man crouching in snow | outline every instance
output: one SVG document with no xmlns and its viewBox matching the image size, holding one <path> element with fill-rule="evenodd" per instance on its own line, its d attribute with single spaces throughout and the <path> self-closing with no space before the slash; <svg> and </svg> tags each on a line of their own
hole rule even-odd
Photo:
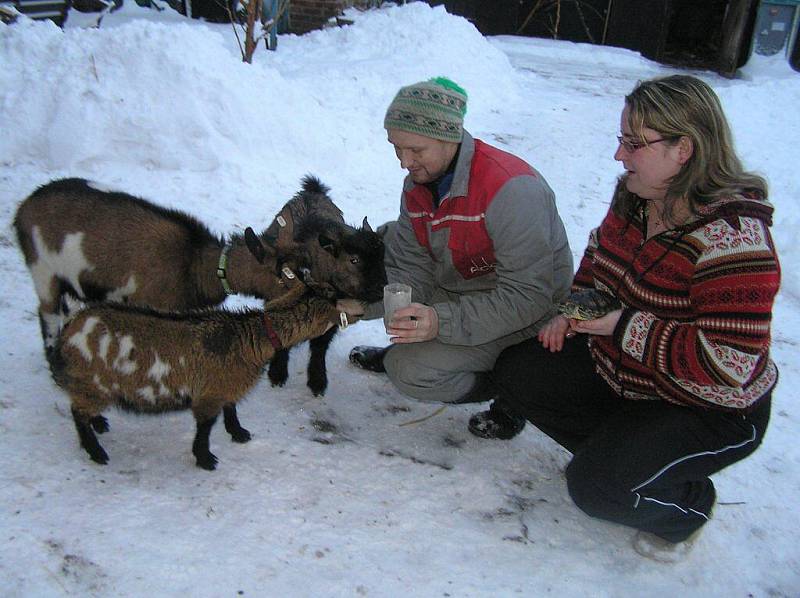
<svg viewBox="0 0 800 598">
<path fill-rule="evenodd" d="M 472 137 L 463 127 L 468 94 L 449 79 L 439 78 L 402 87 L 388 108 L 383 122 L 402 168 L 407 170 L 398 220 L 383 226 L 388 283 L 404 283 L 412 287 L 412 305 L 397 310 L 386 326 L 392 344 L 387 347 L 355 346 L 349 359 L 360 368 L 385 373 L 401 392 L 418 400 L 451 403 L 483 402 L 495 396 L 486 375 L 503 349 L 533 337 L 555 313 L 553 306 L 567 296 L 574 267 L 564 227 L 557 210 L 554 194 L 543 177 L 523 160 Z M 342 301 L 339 308 L 370 320 L 383 315 L 383 305 Z M 511 437 L 524 426 L 524 418 L 502 421 Z"/>
</svg>

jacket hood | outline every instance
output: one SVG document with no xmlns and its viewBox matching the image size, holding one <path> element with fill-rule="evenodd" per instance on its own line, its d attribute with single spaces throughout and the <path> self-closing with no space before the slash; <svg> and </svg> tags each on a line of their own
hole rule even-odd
<svg viewBox="0 0 800 598">
<path fill-rule="evenodd" d="M 761 220 L 768 226 L 772 226 L 772 217 L 774 210 L 774 206 L 759 194 L 754 192 L 746 192 L 744 193 L 724 198 L 701 208 L 698 219 L 694 224 L 703 224 L 719 219 L 723 219 L 736 228 L 738 228 L 738 218 L 743 217 L 749 217 Z"/>
</svg>

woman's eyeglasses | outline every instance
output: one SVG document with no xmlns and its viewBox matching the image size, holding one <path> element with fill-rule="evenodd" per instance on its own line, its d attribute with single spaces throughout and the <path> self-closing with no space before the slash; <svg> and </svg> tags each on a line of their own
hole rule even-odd
<svg viewBox="0 0 800 598">
<path fill-rule="evenodd" d="M 673 137 L 664 137 L 653 140 L 642 139 L 644 140 L 634 141 L 626 139 L 622 136 L 618 135 L 617 138 L 619 144 L 629 153 L 634 153 L 646 146 L 665 141 L 670 141 L 676 139 Z"/>
</svg>

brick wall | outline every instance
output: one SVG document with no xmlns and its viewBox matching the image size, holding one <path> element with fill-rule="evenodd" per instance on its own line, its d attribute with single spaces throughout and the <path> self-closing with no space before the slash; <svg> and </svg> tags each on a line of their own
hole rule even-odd
<svg viewBox="0 0 800 598">
<path fill-rule="evenodd" d="M 344 9 L 354 5 L 355 0 L 290 0 L 290 26 L 293 33 L 301 34 L 319 28 L 323 25 L 332 17 L 340 15 Z"/>
<path fill-rule="evenodd" d="M 320 28 L 327 23 L 329 19 L 341 15 L 346 8 L 355 7 L 363 10 L 381 5 L 381 0 L 289 0 L 290 28 L 292 33 L 302 34 L 311 30 Z"/>
</svg>

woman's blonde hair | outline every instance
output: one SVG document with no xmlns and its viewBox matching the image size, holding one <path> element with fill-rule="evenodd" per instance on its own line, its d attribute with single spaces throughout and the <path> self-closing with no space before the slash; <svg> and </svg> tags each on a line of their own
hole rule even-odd
<svg viewBox="0 0 800 598">
<path fill-rule="evenodd" d="M 767 198 L 767 183 L 762 177 L 745 171 L 734 149 L 730 129 L 718 98 L 710 86 L 695 77 L 684 75 L 675 75 L 640 82 L 624 100 L 629 111 L 628 125 L 635 136 L 644 140 L 643 129 L 650 128 L 672 143 L 677 143 L 681 137 L 687 137 L 693 144 L 693 155 L 670 180 L 666 192 L 666 214 L 669 218 L 676 199 L 687 197 L 692 212 L 697 215 L 704 206 L 724 198 L 748 193 Z M 614 204 L 627 213 L 640 202 L 639 198 L 626 190 L 624 184 L 618 184 Z"/>
</svg>

